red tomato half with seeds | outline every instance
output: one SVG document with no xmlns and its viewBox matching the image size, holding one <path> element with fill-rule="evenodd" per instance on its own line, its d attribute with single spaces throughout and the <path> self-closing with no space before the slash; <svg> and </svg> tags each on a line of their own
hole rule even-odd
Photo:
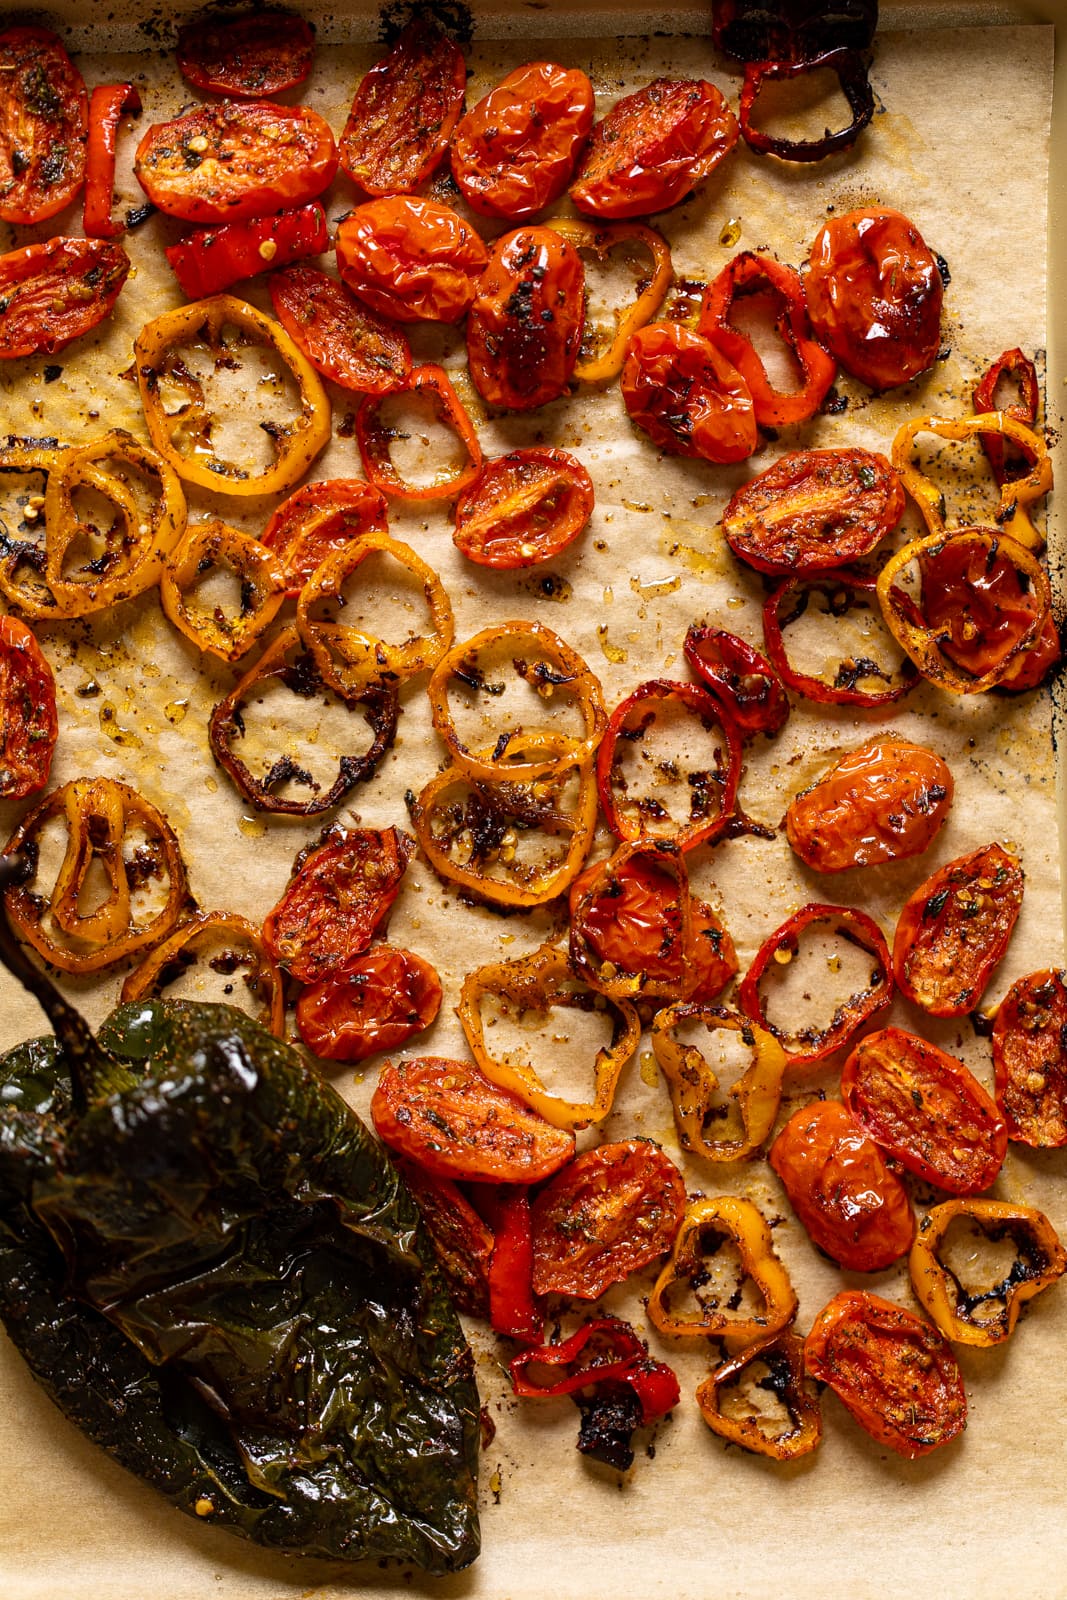
<svg viewBox="0 0 1067 1600">
<path fill-rule="evenodd" d="M 0 617 L 0 797 L 18 800 L 45 787 L 49 776 L 58 733 L 55 679 L 51 668 L 30 628 L 17 619 L 9 615 Z"/>
<path fill-rule="evenodd" d="M 340 974 L 302 992 L 296 1004 L 296 1023 L 301 1038 L 316 1055 L 326 1060 L 354 1063 L 380 1052 L 397 1049 L 431 1025 L 438 1013 L 442 998 L 441 982 L 431 964 L 411 951 L 379 943 L 348 963 Z"/>
<path fill-rule="evenodd" d="M 933 1327 L 910 1312 L 867 1292 L 842 1291 L 822 1309 L 804 1343 L 804 1364 L 809 1376 L 831 1387 L 856 1421 L 880 1444 L 911 1460 L 953 1440 L 966 1425 L 966 1397 L 960 1370 L 950 1346 Z"/>
<path fill-rule="evenodd" d="M 572 1158 L 575 1146 L 574 1133 L 554 1127 L 517 1097 L 493 1084 L 474 1063 L 435 1057 L 418 1057 L 384 1065 L 371 1101 L 371 1115 L 377 1133 L 391 1149 L 414 1160 L 434 1176 L 480 1183 L 529 1184 L 551 1176 Z"/>
<path fill-rule="evenodd" d="M 842 1101 L 872 1140 L 907 1170 L 953 1195 L 977 1195 L 994 1183 L 1007 1151 L 1007 1129 L 994 1101 L 962 1063 L 934 1045 L 901 1029 L 892 1027 L 867 1035 L 850 1054 L 841 1073 Z"/>
<path fill-rule="evenodd" d="M 93 329 L 109 315 L 130 272 L 130 260 L 121 246 L 113 241 L 58 237 L 42 243 L 30 245 L 0 256 L 0 359 L 11 359 L 39 353 L 52 354 Z"/>
<path fill-rule="evenodd" d="M 314 29 L 304 18 L 280 11 L 255 12 L 225 21 L 216 19 L 200 20 L 179 29 L 176 51 L 177 64 L 183 77 L 196 89 L 238 99 L 253 99 L 278 94 L 301 84 L 310 74 L 314 49 Z"/>
<path fill-rule="evenodd" d="M 513 70 L 458 123 L 452 139 L 450 153 L 452 174 L 471 207 L 480 214 L 520 221 L 558 199 L 565 191 L 594 120 L 594 95 L 588 76 L 582 71 L 547 62 L 532 62 Z"/>
<path fill-rule="evenodd" d="M 577 208 L 598 218 L 617 220 L 642 216 L 672 207 L 705 180 L 737 143 L 740 130 L 735 116 L 716 86 L 702 80 L 661 79 L 619 101 L 593 131 L 593 136 L 570 193 Z"/>
<path fill-rule="evenodd" d="M 659 447 L 671 453 L 703 458 L 718 464 L 736 463 L 749 457 L 757 448 L 758 436 L 751 393 L 738 372 L 709 341 L 676 323 L 651 323 L 634 334 L 628 346 L 620 381 L 623 398 L 630 418 Z"/>
<path fill-rule="evenodd" d="M 151 202 L 168 215 L 194 222 L 212 223 L 267 214 L 314 199 L 328 187 L 337 169 L 337 153 L 333 135 L 325 121 L 314 110 L 267 102 L 226 102 L 203 106 L 170 122 L 150 126 L 138 146 L 134 166 L 135 176 Z"/>
<path fill-rule="evenodd" d="M 488 462 L 476 482 L 459 497 L 455 509 L 454 542 L 463 555 L 477 564 L 502 570 L 520 569 L 548 561 L 563 553 L 583 531 L 593 511 L 594 485 L 584 466 L 568 453 L 545 446 L 517 450 Z"/>
<path fill-rule="evenodd" d="M 1010 1139 L 1038 1148 L 1057 1148 L 1067 1145 L 1067 987 L 1063 971 L 1047 969 L 1024 976 L 1013 984 L 998 1009 L 992 1035 L 996 1099 L 1005 1116 Z"/>
<path fill-rule="evenodd" d="M 910 857 L 928 849 L 945 821 L 953 797 L 954 781 L 948 765 L 934 751 L 891 735 L 881 735 L 845 755 L 811 787 L 794 797 L 785 816 L 787 838 L 795 854 L 814 871 L 829 873 Z"/>
<path fill-rule="evenodd" d="M 471 380 L 487 405 L 515 410 L 531 410 L 560 397 L 568 387 L 577 360 L 584 322 L 584 271 L 579 253 L 550 227 L 522 227 L 497 239 L 471 308 L 466 329 Z"/>
<path fill-rule="evenodd" d="M 401 33 L 391 51 L 370 70 L 358 86 L 340 143 L 340 163 L 350 178 L 368 194 L 412 193 L 435 170 L 447 150 L 449 140 L 463 109 L 467 68 L 462 53 L 429 16 L 414 19 Z"/>
<path fill-rule="evenodd" d="M 412 361 L 410 346 L 403 332 L 362 304 L 343 285 L 314 266 L 296 265 L 271 275 L 268 286 L 274 311 L 280 322 L 318 371 L 348 391 L 381 396 L 403 386 L 411 375 Z"/>
<path fill-rule="evenodd" d="M 47 29 L 20 25 L 0 32 L 0 220 L 20 224 L 42 222 L 62 211 L 76 196 L 84 182 L 88 125 L 88 97 L 84 81 L 58 38 Z"/>
<path fill-rule="evenodd" d="M 914 1236 L 915 1221 L 906 1189 L 886 1164 L 885 1157 L 841 1101 L 825 1099 L 794 1111 L 772 1145 L 767 1158 L 785 1187 L 790 1203 L 815 1245 L 846 1270 L 879 1271 L 908 1253 Z"/>
<path fill-rule="evenodd" d="M 589 1301 L 670 1250 L 685 1211 L 685 1185 L 680 1171 L 654 1142 L 638 1139 L 602 1145 L 578 1156 L 543 1188 L 534 1201 L 531 1214 L 534 1259 L 533 1286 L 535 1294 L 565 1294 Z"/>
<path fill-rule="evenodd" d="M 1024 878 L 1018 860 L 995 843 L 948 863 L 919 886 L 906 903 L 898 920 L 893 949 L 893 962 L 898 985 L 909 1000 L 936 1016 L 963 1016 L 978 1005 L 995 968 L 1004 955 L 1022 905 Z"/>
<path fill-rule="evenodd" d="M 342 279 L 355 294 L 381 315 L 405 322 L 423 320 L 457 322 L 467 313 L 488 260 L 486 248 L 477 232 L 451 208 L 425 198 L 395 196 L 375 200 L 355 208 L 341 223 L 336 238 L 337 263 Z"/>
</svg>

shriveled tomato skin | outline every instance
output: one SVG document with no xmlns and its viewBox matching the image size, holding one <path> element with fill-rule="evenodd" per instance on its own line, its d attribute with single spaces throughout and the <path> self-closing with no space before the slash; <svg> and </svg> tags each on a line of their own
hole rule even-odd
<svg viewBox="0 0 1067 1600">
<path fill-rule="evenodd" d="M 868 555 L 899 522 L 905 506 L 904 490 L 895 471 L 884 455 L 858 448 L 791 451 L 737 490 L 722 515 L 723 534 L 735 555 L 761 572 L 782 576 L 829 570 Z"/>
<path fill-rule="evenodd" d="M 337 148 L 328 124 L 310 108 L 279 105 L 266 101 L 225 101 L 202 107 L 169 122 L 151 125 L 142 138 L 135 155 L 134 172 L 148 198 L 164 213 L 187 221 L 209 223 L 262 215 L 314 199 L 328 187 L 337 169 Z"/>
<path fill-rule="evenodd" d="M 559 198 L 565 192 L 583 144 L 593 125 L 595 104 L 592 86 L 585 72 L 542 61 L 525 64 L 509 74 L 459 121 L 450 145 L 451 172 L 470 206 L 481 214 L 520 222 Z"/>
<path fill-rule="evenodd" d="M 592 139 L 569 194 L 578 210 L 599 218 L 616 220 L 638 217 L 672 207 L 703 182 L 738 142 L 738 121 L 717 87 L 703 80 L 660 79 L 617 102 L 610 112 L 594 127 Z"/>
<path fill-rule="evenodd" d="M 996 1101 L 1005 1115 L 1009 1139 L 1038 1148 L 1060 1148 L 1067 1144 L 1067 982 L 1062 970 L 1045 969 L 1022 977 L 1013 984 L 998 1008 L 992 1035 Z"/>
<path fill-rule="evenodd" d="M 748 458 L 755 450 L 759 439 L 751 393 L 738 372 L 708 340 L 677 323 L 650 323 L 632 336 L 619 382 L 629 416 L 659 448 L 674 454 L 702 458 L 718 464 L 732 464 Z"/>
<path fill-rule="evenodd" d="M 59 38 L 45 28 L 18 25 L 0 32 L 0 221 L 28 224 L 44 221 L 62 211 L 76 196 L 84 181 L 88 124 L 88 95 L 81 73 L 75 68 Z"/>
<path fill-rule="evenodd" d="M 109 240 L 56 237 L 43 243 L 28 245 L 0 257 L 0 359 L 11 359 L 39 353 L 51 354 L 92 330 L 109 315 L 128 276 L 131 263 L 121 245 Z"/>
<path fill-rule="evenodd" d="M 358 86 L 340 143 L 340 162 L 347 175 L 368 194 L 412 193 L 433 172 L 442 159 L 463 107 L 467 71 L 462 53 L 429 16 L 413 18 L 389 52 L 371 68 Z"/>
<path fill-rule="evenodd" d="M 910 741 L 886 734 L 875 737 L 840 759 L 815 784 L 795 796 L 785 815 L 786 834 L 792 850 L 806 865 L 821 873 L 833 873 L 918 855 L 930 846 L 945 820 L 954 795 L 954 780 L 948 766 L 938 754 Z"/>
<path fill-rule="evenodd" d="M 590 1301 L 607 1289 L 669 1251 L 685 1211 L 685 1185 L 680 1171 L 655 1142 L 637 1139 L 600 1146 L 580 1154 L 540 1191 L 533 1203 L 531 1214 L 534 1253 L 533 1284 L 535 1294 L 563 1294 Z"/>
<path fill-rule="evenodd" d="M 415 1199 L 456 1306 L 462 1312 L 488 1321 L 490 1314 L 488 1275 L 494 1244 L 493 1232 L 452 1180 L 431 1175 L 417 1161 L 397 1156 L 396 1164 L 407 1187 Z"/>
<path fill-rule="evenodd" d="M 808 1375 L 831 1387 L 858 1423 L 879 1443 L 908 1459 L 915 1459 L 953 1440 L 966 1426 L 967 1406 L 962 1376 L 950 1346 L 932 1326 L 903 1308 L 862 1290 L 846 1290 L 835 1296 L 819 1314 L 804 1343 L 804 1361 Z"/>
<path fill-rule="evenodd" d="M 922 614 L 928 626 L 937 629 L 940 647 L 949 659 L 977 678 L 1000 665 L 1041 606 L 1038 596 L 1023 587 L 1017 567 L 1001 553 L 994 559 L 971 542 L 947 539 L 939 549 L 922 557 Z M 1019 691 L 1038 686 L 1062 655 L 1055 619 L 1050 615 L 1032 643 L 1015 658 L 998 688 Z"/>
<path fill-rule="evenodd" d="M 317 268 L 305 265 L 296 265 L 270 275 L 268 286 L 274 311 L 280 322 L 318 371 L 349 391 L 380 396 L 402 386 L 410 375 L 413 360 L 405 333 L 359 302 L 345 286 Z"/>
<path fill-rule="evenodd" d="M 577 360 L 584 321 L 584 271 L 579 253 L 552 228 L 528 226 L 509 232 L 496 241 L 470 310 L 467 326 L 468 360 L 473 383 L 486 404 L 512 410 L 531 410 L 555 400 L 567 390 Z"/>
<path fill-rule="evenodd" d="M 442 999 L 442 987 L 436 971 L 425 959 L 408 950 L 379 943 L 346 964 L 342 973 L 302 992 L 296 1004 L 296 1024 L 303 1042 L 322 1059 L 352 1063 L 362 1061 L 374 1054 L 400 1048 L 435 1021 Z"/>
<path fill-rule="evenodd" d="M 416 1057 L 384 1065 L 371 1102 L 371 1116 L 378 1134 L 390 1148 L 416 1161 L 434 1176 L 480 1183 L 530 1184 L 552 1176 L 572 1158 L 575 1146 L 574 1133 L 554 1127 L 515 1096 L 493 1084 L 473 1063 L 438 1057 Z"/>
<path fill-rule="evenodd" d="M 516 450 L 487 462 L 478 479 L 457 499 L 453 540 L 460 552 L 476 564 L 503 570 L 521 569 L 553 559 L 569 548 L 588 523 L 594 504 L 594 486 L 586 469 L 573 455 L 545 446 Z"/>
<path fill-rule="evenodd" d="M 995 1102 L 961 1062 L 928 1041 L 897 1027 L 890 1027 L 867 1035 L 853 1050 L 842 1069 L 841 1087 L 843 1102 L 872 1140 L 909 1171 L 953 1195 L 979 1194 L 994 1182 L 1007 1151 L 1007 1128 Z"/>
<path fill-rule="evenodd" d="M 362 301 L 383 316 L 404 322 L 427 320 L 450 323 L 460 320 L 468 311 L 489 256 L 479 234 L 451 208 L 428 199 L 399 195 L 373 200 L 353 209 L 339 224 L 336 242 L 338 267 L 343 281 Z"/>
<path fill-rule="evenodd" d="M 814 1244 L 847 1270 L 879 1271 L 907 1253 L 914 1237 L 915 1221 L 906 1190 L 887 1165 L 882 1154 L 841 1101 L 826 1100 L 802 1107 L 792 1114 L 772 1145 L 767 1159 L 784 1184 L 790 1202 Z"/>
<path fill-rule="evenodd" d="M 937 261 L 913 223 L 901 213 L 886 208 L 859 209 L 830 219 L 816 236 L 805 272 L 805 289 L 810 316 L 816 335 L 845 370 L 879 392 L 906 383 L 928 370 L 939 354 L 943 285 Z"/>
<path fill-rule="evenodd" d="M 21 799 L 45 787 L 48 780 L 58 734 L 55 676 L 31 629 L 14 616 L 0 616 L 0 798 Z"/>
<path fill-rule="evenodd" d="M 291 13 L 271 11 L 255 12 L 227 20 L 200 20 L 179 30 L 175 59 L 184 79 L 199 90 L 240 99 L 254 99 L 277 94 L 301 84 L 310 74 L 314 49 L 314 30 L 306 20 Z"/>
<path fill-rule="evenodd" d="M 1024 878 L 1017 858 L 995 843 L 947 863 L 923 883 L 907 901 L 899 917 L 893 945 L 893 962 L 897 983 L 907 998 L 935 1016 L 963 1016 L 977 1006 L 994 970 L 1005 953 L 1022 905 Z"/>
</svg>

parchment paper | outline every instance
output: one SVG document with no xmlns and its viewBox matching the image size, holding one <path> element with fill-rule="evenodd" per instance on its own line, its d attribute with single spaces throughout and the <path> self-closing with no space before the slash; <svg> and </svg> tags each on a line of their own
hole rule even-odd
<svg viewBox="0 0 1067 1600">
<path fill-rule="evenodd" d="M 1057 1567 L 1067 1542 L 1061 1502 L 1067 1289 L 1039 1297 L 1006 1347 L 960 1353 L 971 1413 L 963 1440 L 912 1465 L 875 1446 L 827 1395 L 824 1443 L 815 1456 L 786 1469 L 727 1448 L 704 1428 L 691 1396 L 715 1352 L 651 1345 L 679 1369 L 684 1401 L 623 1477 L 585 1462 L 573 1449 L 578 1417 L 569 1400 L 521 1408 L 507 1395 L 499 1347 L 474 1329 L 483 1401 L 496 1431 L 483 1456 L 483 1555 L 472 1572 L 447 1581 L 270 1556 L 182 1517 L 108 1461 L 58 1416 L 5 1342 L 0 1373 L 0 1590 L 12 1600 L 249 1597 L 384 1595 L 394 1590 L 504 1600 L 784 1595 L 1000 1595 L 1007 1592 L 1067 1593 Z M 1016 344 L 1041 357 L 1045 342 L 1045 195 L 1052 60 L 1050 28 L 1010 27 L 879 37 L 873 76 L 879 111 L 855 153 L 807 168 L 787 168 L 739 150 L 698 196 L 661 218 L 680 278 L 709 280 L 737 249 L 768 249 L 799 265 L 826 213 L 876 201 L 905 211 L 949 265 L 944 358 L 926 378 L 883 400 L 842 376 L 845 411 L 783 435 L 735 471 L 660 456 L 629 426 L 616 389 L 576 395 L 526 417 L 486 418 L 464 376 L 462 342 L 432 329 L 418 336 L 421 352 L 451 368 L 477 419 L 486 455 L 541 440 L 575 451 L 594 475 L 598 509 L 579 545 L 552 566 L 553 595 L 540 572 L 494 575 L 460 561 L 444 509 L 391 508 L 390 525 L 444 575 L 461 639 L 491 621 L 536 617 L 557 630 L 599 674 L 610 706 L 647 676 L 686 676 L 680 649 L 687 625 L 703 618 L 760 643 L 761 584 L 726 552 L 716 522 L 735 484 L 797 444 L 851 443 L 887 451 L 899 422 L 917 412 L 968 412 L 970 384 L 998 353 Z M 791 794 L 883 725 L 938 748 L 957 778 L 950 822 L 923 858 L 827 881 L 799 868 L 783 839 L 741 838 L 696 856 L 695 876 L 724 914 L 744 970 L 762 939 L 809 898 L 862 906 L 890 933 L 903 900 L 938 865 L 995 838 L 1019 845 L 1028 882 L 1022 919 L 985 1000 L 992 1005 L 1018 975 L 1062 960 L 1054 766 L 1048 694 L 952 698 L 925 686 L 890 716 L 797 705 L 782 737 L 747 753 L 741 801 L 755 818 L 776 825 Z M 49 628 L 42 636 L 61 683 L 62 731 L 52 783 L 95 772 L 129 781 L 164 810 L 178 831 L 198 902 L 262 920 L 319 823 L 262 820 L 233 791 L 206 748 L 207 712 L 235 676 L 179 641 L 150 595 L 101 625 Z M 135 388 L 120 378 L 142 321 L 180 300 L 159 250 L 182 230 L 158 217 L 129 238 L 136 269 L 108 328 L 58 356 L 0 368 L 0 417 L 5 432 L 82 440 L 115 425 L 145 436 Z M 684 1166 L 690 1192 L 748 1192 L 776 1220 L 775 1243 L 799 1291 L 801 1332 L 844 1281 L 913 1303 L 901 1272 L 845 1276 L 815 1253 L 765 1162 L 720 1170 L 683 1158 L 645 1038 L 600 1136 L 652 1135 Z M 446 988 L 441 1018 L 413 1051 L 466 1053 L 452 1010 L 464 975 L 479 962 L 525 954 L 561 925 L 551 912 L 504 919 L 462 903 L 417 859 L 393 915 L 389 936 L 432 959 Z M 540 54 L 590 69 L 601 107 L 663 72 L 710 77 L 736 102 L 739 78 L 693 38 L 552 40 L 546 13 L 544 43 L 478 43 L 472 52 L 468 105 L 517 62 Z M 421 789 L 443 760 L 420 684 L 405 693 L 400 737 L 378 776 L 338 810 L 342 820 L 405 825 L 404 791 Z M 191 100 L 164 55 L 79 59 L 89 84 L 130 76 L 142 86 L 146 123 L 174 115 Z M 994 1193 L 1039 1205 L 1067 1233 L 1066 1155 L 1012 1150 Z M 340 132 L 353 88 L 373 51 L 324 49 L 302 96 Z M 967 1023 L 933 1025 L 898 1001 L 889 1017 L 962 1055 L 988 1084 L 989 1049 Z M 309 476 L 358 476 L 358 456 L 343 421 L 353 399 L 332 389 L 337 435 Z M 5 983 L 0 990 L 0 1046 L 43 1030 L 35 1006 Z M 96 1020 L 115 1004 L 122 975 L 69 987 Z M 365 1109 L 377 1064 L 326 1071 L 346 1096 Z M 603 1303 L 643 1324 L 650 1272 Z M 221 514 L 257 532 L 273 504 L 231 502 Z M 834 1092 L 835 1072 L 792 1088 L 784 1114 L 821 1083 Z M 355 198 L 339 179 L 327 209 L 335 222 Z M 0 243 L 78 229 L 74 215 Z M 124 138 L 121 205 L 138 204 Z M 548 1077 L 558 1045 L 545 1041 L 534 1058 Z M 26 807 L 0 806 L 4 838 Z M 247 296 L 270 309 L 261 282 Z"/>
</svg>

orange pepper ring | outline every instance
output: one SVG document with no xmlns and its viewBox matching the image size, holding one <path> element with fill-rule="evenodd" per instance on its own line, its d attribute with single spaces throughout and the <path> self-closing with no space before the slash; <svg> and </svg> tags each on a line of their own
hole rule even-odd
<svg viewBox="0 0 1067 1600">
<path fill-rule="evenodd" d="M 170 622 L 198 649 L 230 663 L 244 655 L 272 622 L 285 598 L 286 576 L 277 555 L 251 536 L 216 518 L 191 525 L 166 564 L 160 582 L 160 601 Z M 241 613 L 232 623 L 219 609 L 195 619 L 186 603 L 186 595 L 208 569 L 227 565 L 241 580 Z"/>
<path fill-rule="evenodd" d="M 804 1382 L 804 1340 L 791 1329 L 785 1329 L 749 1347 L 718 1366 L 696 1389 L 695 1397 L 704 1420 L 715 1433 L 749 1451 L 782 1461 L 793 1460 L 814 1450 L 822 1439 L 820 1402 Z M 758 1410 L 745 1417 L 732 1416 L 722 1409 L 722 1392 L 740 1378 L 746 1367 L 763 1362 L 772 1376 L 772 1387 L 788 1413 L 791 1427 L 776 1435 L 761 1427 Z"/>
<path fill-rule="evenodd" d="M 1045 542 L 1024 508 L 1044 496 L 1052 486 L 1052 464 L 1044 438 L 1006 411 L 996 411 L 960 418 L 929 416 L 909 420 L 894 436 L 891 453 L 892 463 L 909 495 L 916 503 L 930 534 L 945 534 L 945 508 L 943 492 L 915 464 L 911 453 L 917 435 L 927 432 L 946 439 L 961 441 L 983 434 L 1001 434 L 1016 442 L 1033 463 L 1027 476 L 1002 484 L 994 522 L 1030 551 L 1040 551 Z"/>
<path fill-rule="evenodd" d="M 742 1015 L 726 1008 L 679 1001 L 656 1013 L 650 1035 L 653 1052 L 668 1084 L 682 1148 L 715 1162 L 741 1160 L 753 1156 L 772 1131 L 780 1103 L 783 1077 L 788 1063 L 784 1050 L 772 1034 Z M 738 1105 L 744 1128 L 743 1138 L 708 1140 L 702 1128 L 712 1095 L 718 1089 L 720 1081 L 697 1046 L 680 1044 L 672 1035 L 679 1023 L 702 1020 L 709 1032 L 724 1030 L 739 1033 L 754 1056 L 751 1064 L 726 1092 Z"/>
<path fill-rule="evenodd" d="M 617 246 L 634 239 L 647 249 L 652 259 L 652 276 L 644 287 L 639 286 L 636 300 L 621 312 L 617 312 L 617 329 L 611 342 L 603 353 L 576 364 L 572 377 L 580 381 L 591 383 L 616 378 L 622 370 L 628 342 L 632 334 L 652 320 L 663 303 L 674 277 L 669 244 L 660 233 L 638 222 L 597 223 L 575 218 L 553 218 L 546 223 L 576 249 L 593 254 L 601 264 Z"/>
<path fill-rule="evenodd" d="M 198 912 L 181 924 L 125 978 L 119 997 L 123 1004 L 157 994 L 164 985 L 161 981 L 165 967 L 177 960 L 190 945 L 210 935 L 225 932 L 234 934 L 252 949 L 256 959 L 256 969 L 248 984 L 266 985 L 267 997 L 256 1016 L 257 1020 L 279 1039 L 285 1036 L 285 1001 L 281 970 L 265 947 L 260 928 L 242 916 L 219 911 L 207 913 Z"/>
</svg>

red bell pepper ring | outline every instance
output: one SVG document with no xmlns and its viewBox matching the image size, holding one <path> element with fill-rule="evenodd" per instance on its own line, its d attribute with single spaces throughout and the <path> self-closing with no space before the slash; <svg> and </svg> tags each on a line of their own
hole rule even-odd
<svg viewBox="0 0 1067 1600">
<path fill-rule="evenodd" d="M 790 714 L 790 704 L 782 682 L 766 657 L 744 639 L 706 624 L 692 624 L 686 633 L 683 649 L 687 663 L 709 693 L 722 704 L 745 740 L 762 731 L 769 737 L 781 729 Z"/>
<path fill-rule="evenodd" d="M 112 215 L 118 124 L 123 115 L 139 115 L 142 110 L 141 96 L 135 86 L 128 82 L 94 87 L 90 98 L 83 211 L 83 230 L 88 238 L 111 239 L 125 232 L 124 224 L 113 220 Z"/>
<path fill-rule="evenodd" d="M 491 1326 L 495 1332 L 532 1344 L 543 1338 L 544 1319 L 535 1299 L 532 1286 L 533 1248 L 529 1193 L 527 1187 L 507 1185 L 479 1195 L 478 1202 L 495 1236 L 488 1269 L 488 1280 Z"/>
<path fill-rule="evenodd" d="M 194 301 L 222 292 L 238 281 L 325 251 L 329 244 L 324 208 L 316 201 L 266 217 L 258 217 L 197 229 L 164 252 L 184 294 Z"/>
<path fill-rule="evenodd" d="M 1039 388 L 1035 365 L 1019 347 L 1003 352 L 984 374 L 972 392 L 972 402 L 977 415 L 1001 410 L 1030 428 L 1035 424 L 1039 405 Z M 1012 477 L 1025 475 L 1031 463 L 1027 462 L 1016 472 L 1010 471 L 1005 459 L 1005 437 L 1002 433 L 980 433 L 979 439 L 997 483 L 1000 487 Z M 1018 399 L 1002 406 L 997 405 L 996 392 L 1001 380 L 1010 375 L 1018 386 Z"/>
<path fill-rule="evenodd" d="M 515 1395 L 525 1398 L 550 1398 L 574 1393 L 598 1383 L 614 1382 L 628 1385 L 641 1404 L 642 1422 L 648 1423 L 672 1410 L 681 1400 L 677 1376 L 669 1366 L 649 1356 L 647 1347 L 627 1322 L 610 1316 L 589 1320 L 565 1340 L 525 1350 L 510 1361 L 509 1370 Z M 531 1366 L 568 1367 L 572 1369 L 555 1383 L 539 1384 L 526 1375 Z"/>
</svg>

